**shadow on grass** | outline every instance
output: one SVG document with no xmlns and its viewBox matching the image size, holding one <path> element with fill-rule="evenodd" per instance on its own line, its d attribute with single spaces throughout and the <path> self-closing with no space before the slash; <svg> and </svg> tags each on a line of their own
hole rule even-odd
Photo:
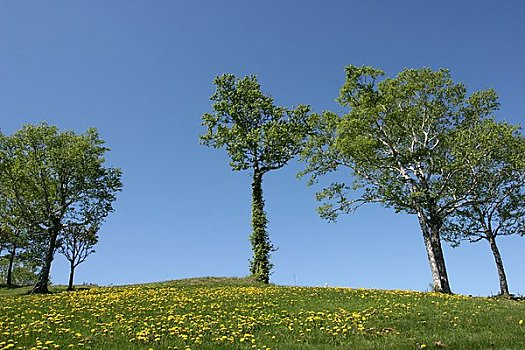
<svg viewBox="0 0 525 350">
<path fill-rule="evenodd" d="M 27 286 L 8 286 L 4 284 L 0 284 L 0 297 L 9 296 L 13 297 L 14 296 L 32 295 L 31 290 L 32 292 L 33 286 L 31 285 Z M 49 293 L 47 294 L 51 294 L 62 293 L 67 292 L 67 286 L 63 285 L 53 285 L 49 287 Z M 78 291 L 87 290 L 97 286 L 95 285 L 81 285 L 74 287 L 74 291 Z"/>
<path fill-rule="evenodd" d="M 15 296 L 27 294 L 32 290 L 32 286 L 23 286 L 13 285 L 9 286 L 5 284 L 0 284 L 0 296 Z"/>
</svg>

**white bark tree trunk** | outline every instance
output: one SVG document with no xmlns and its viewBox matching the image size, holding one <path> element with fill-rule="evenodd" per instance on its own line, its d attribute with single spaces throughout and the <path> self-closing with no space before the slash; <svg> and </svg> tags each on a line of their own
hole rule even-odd
<svg viewBox="0 0 525 350">
<path fill-rule="evenodd" d="M 429 263 L 432 275 L 432 283 L 434 291 L 448 294 L 452 294 L 447 274 L 443 251 L 441 246 L 440 227 L 439 223 L 434 223 L 420 211 L 417 213 L 423 237 Z"/>
</svg>

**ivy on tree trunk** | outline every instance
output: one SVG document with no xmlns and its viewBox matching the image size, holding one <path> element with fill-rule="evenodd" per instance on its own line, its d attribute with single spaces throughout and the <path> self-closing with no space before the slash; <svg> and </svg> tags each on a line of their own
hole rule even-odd
<svg viewBox="0 0 525 350">
<path fill-rule="evenodd" d="M 213 112 L 202 115 L 202 125 L 207 128 L 206 133 L 200 136 L 201 144 L 216 148 L 226 148 L 231 160 L 230 165 L 234 171 L 253 170 L 252 195 L 252 212 L 250 241 L 254 255 L 250 261 L 250 273 L 262 282 L 268 283 L 273 265 L 269 261 L 272 248 L 266 228 L 267 223 L 262 188 L 262 178 L 266 172 L 282 168 L 299 153 L 306 135 L 306 121 L 310 108 L 304 104 L 291 109 L 274 105 L 272 98 L 263 94 L 255 76 L 249 76 L 239 79 L 232 74 L 224 74 L 215 78 L 216 91 L 212 96 Z"/>
<path fill-rule="evenodd" d="M 267 222 L 266 214 L 264 210 L 264 203 L 262 185 L 262 181 L 263 173 L 259 171 L 254 171 L 252 186 L 252 232 L 250 236 L 250 241 L 252 246 L 253 256 L 250 262 L 250 273 L 259 281 L 265 283 L 269 283 L 269 278 L 273 264 L 270 263 L 270 252 L 274 249 L 270 241 L 268 233 L 266 229 Z"/>
</svg>

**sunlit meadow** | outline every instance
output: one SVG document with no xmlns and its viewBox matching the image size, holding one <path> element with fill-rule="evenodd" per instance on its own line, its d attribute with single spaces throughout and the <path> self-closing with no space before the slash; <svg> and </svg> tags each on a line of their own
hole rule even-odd
<svg viewBox="0 0 525 350">
<path fill-rule="evenodd" d="M 525 349 L 525 303 L 518 301 L 454 296 L 407 291 L 388 291 L 342 288 L 329 288 L 262 286 L 243 279 L 216 279 L 210 278 L 136 286 L 95 288 L 44 295 L 0 295 L 0 349 L 281 349 Z"/>
</svg>

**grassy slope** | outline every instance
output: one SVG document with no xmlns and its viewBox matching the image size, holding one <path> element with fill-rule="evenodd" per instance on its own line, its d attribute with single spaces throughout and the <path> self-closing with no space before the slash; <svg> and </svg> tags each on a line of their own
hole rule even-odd
<svg viewBox="0 0 525 350">
<path fill-rule="evenodd" d="M 403 291 L 358 290 L 345 288 L 318 288 L 263 286 L 247 279 L 201 278 L 134 286 L 90 289 L 71 293 L 59 292 L 44 296 L 14 295 L 25 291 L 0 289 L 0 349 L 13 344 L 12 348 L 64 349 L 69 348 L 116 349 L 383 349 L 525 349 L 525 322 L 525 302 Z"/>
</svg>

